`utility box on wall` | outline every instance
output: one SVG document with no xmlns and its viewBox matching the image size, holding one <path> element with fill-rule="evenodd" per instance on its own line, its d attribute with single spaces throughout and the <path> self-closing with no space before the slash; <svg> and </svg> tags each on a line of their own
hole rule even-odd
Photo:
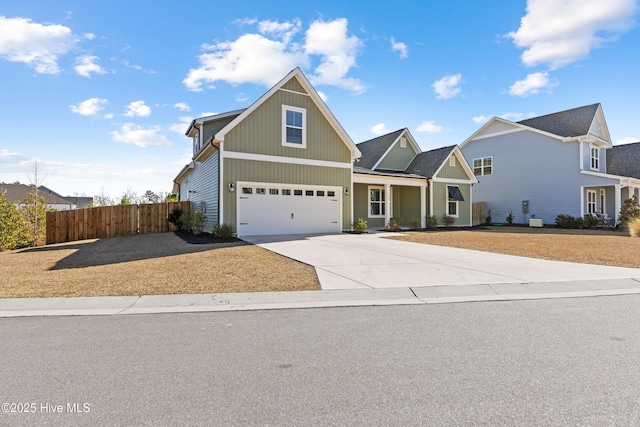
<svg viewBox="0 0 640 427">
<path fill-rule="evenodd" d="M 529 200 L 523 200 L 522 203 L 522 211 L 524 214 L 528 214 L 529 212 Z"/>
</svg>

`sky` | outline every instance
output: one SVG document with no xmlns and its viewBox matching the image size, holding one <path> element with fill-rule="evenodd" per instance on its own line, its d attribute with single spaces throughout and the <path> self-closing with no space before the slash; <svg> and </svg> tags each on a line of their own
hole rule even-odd
<svg viewBox="0 0 640 427">
<path fill-rule="evenodd" d="M 271 2 L 238 0 L 224 3 L 209 1 L 123 1 L 11 0 L 0 3 L 0 182 L 33 182 L 35 164 L 39 170 L 38 180 L 61 195 L 107 195 L 116 199 L 125 193 L 170 193 L 176 175 L 191 158 L 191 140 L 184 135 L 192 118 L 246 108 L 295 67 L 300 67 L 356 144 L 406 126 L 424 151 L 463 142 L 495 115 L 513 121 L 601 102 L 614 145 L 640 141 L 640 37 L 638 0 L 523 0 L 337 1 Z"/>
</svg>

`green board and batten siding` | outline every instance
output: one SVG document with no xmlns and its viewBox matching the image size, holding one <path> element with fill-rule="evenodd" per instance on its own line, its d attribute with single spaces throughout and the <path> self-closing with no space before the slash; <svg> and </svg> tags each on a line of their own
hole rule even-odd
<svg viewBox="0 0 640 427">
<path fill-rule="evenodd" d="M 447 158 L 442 167 L 436 176 L 436 178 L 445 179 L 450 179 L 469 180 L 469 177 L 461 164 L 460 160 L 456 157 L 455 166 L 450 166 L 450 158 Z"/>
<path fill-rule="evenodd" d="M 457 184 L 442 182 L 431 182 L 431 190 L 433 193 L 433 212 L 429 213 L 429 215 L 435 214 L 438 218 L 439 224 L 443 225 L 443 218 L 446 214 L 446 205 L 448 201 L 447 185 L 454 185 L 458 186 L 465 201 L 459 203 L 459 216 L 456 220 L 455 225 L 469 226 L 471 223 L 471 184 Z"/>
<path fill-rule="evenodd" d="M 351 229 L 351 203 L 350 196 L 344 194 L 343 187 L 350 187 L 351 179 L 351 170 L 344 168 L 334 168 L 314 166 L 256 161 L 224 158 L 224 167 L 225 183 L 242 181 L 253 182 L 261 182 L 279 184 L 278 188 L 286 188 L 286 184 L 329 186 L 341 187 L 338 197 L 342 197 L 343 215 L 343 229 Z M 223 194 L 223 207 L 224 215 L 223 219 L 225 223 L 235 224 L 237 215 L 236 204 L 236 193 L 225 190 Z"/>
<path fill-rule="evenodd" d="M 284 163 L 227 158 L 223 159 L 224 189 L 229 183 L 240 181 L 339 187 L 342 200 L 343 222 L 343 229 L 351 229 L 351 196 L 345 195 L 342 189 L 351 187 L 351 152 L 345 143 L 316 105 L 311 97 L 303 93 L 293 93 L 288 91 L 305 92 L 301 84 L 293 78 L 283 86 L 284 90 L 279 90 L 274 93 L 225 136 L 224 152 L 240 152 L 253 154 L 345 163 L 345 168 Z M 282 145 L 282 105 L 286 105 L 306 109 L 306 148 L 286 147 Z M 223 190 L 223 221 L 236 225 L 236 193 Z"/>
<path fill-rule="evenodd" d="M 351 163 L 351 152 L 335 130 L 320 111 L 310 96 L 280 90 L 275 93 L 225 136 L 225 150 L 255 154 Z M 282 105 L 286 105 L 306 109 L 306 148 L 286 147 L 282 145 Z"/>
<path fill-rule="evenodd" d="M 420 188 L 416 187 L 400 186 L 392 185 L 393 213 L 392 217 L 396 219 L 402 218 L 401 225 L 405 226 L 409 225 L 413 217 L 421 218 L 420 193 Z M 354 220 L 361 218 L 367 221 L 368 228 L 377 229 L 381 229 L 385 227 L 385 218 L 369 218 L 369 199 L 368 184 L 355 183 L 354 186 Z"/>
<path fill-rule="evenodd" d="M 377 169 L 404 171 L 414 158 L 416 154 L 408 141 L 405 148 L 401 148 L 400 143 L 396 142 L 389 152 L 382 160 L 376 168 Z"/>
</svg>

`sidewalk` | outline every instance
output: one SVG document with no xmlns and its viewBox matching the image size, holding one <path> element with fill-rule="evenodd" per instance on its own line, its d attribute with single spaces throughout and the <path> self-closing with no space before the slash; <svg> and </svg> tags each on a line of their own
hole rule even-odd
<svg viewBox="0 0 640 427">
<path fill-rule="evenodd" d="M 38 298 L 0 299 L 0 317 L 109 315 L 235 311 L 305 308 L 342 307 L 456 303 L 486 301 L 503 301 L 640 294 L 640 279 L 609 279 L 600 280 L 557 282 L 457 285 L 393 288 L 304 291 L 293 292 L 238 293 L 191 295 L 176 295 L 109 297 Z"/>
</svg>

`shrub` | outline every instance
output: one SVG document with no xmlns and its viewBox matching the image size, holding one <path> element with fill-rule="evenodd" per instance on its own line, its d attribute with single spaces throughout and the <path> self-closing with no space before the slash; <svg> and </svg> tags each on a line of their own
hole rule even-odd
<svg viewBox="0 0 640 427">
<path fill-rule="evenodd" d="M 640 206 L 638 206 L 638 197 L 634 195 L 630 198 L 624 201 L 619 214 L 618 218 L 618 222 L 621 227 L 625 227 L 630 220 L 640 217 Z"/>
<path fill-rule="evenodd" d="M 489 210 L 485 219 L 485 223 L 490 225 L 492 222 L 491 210 L 489 208 Z M 445 224 L 446 226 L 446 223 Z"/>
<path fill-rule="evenodd" d="M 236 232 L 235 227 L 230 224 L 224 223 L 222 224 L 216 224 L 213 226 L 212 235 L 215 237 L 222 239 L 230 239 L 234 237 Z"/>
<path fill-rule="evenodd" d="M 167 218 L 167 219 L 169 223 L 173 224 L 180 229 L 182 228 L 182 224 L 180 220 L 183 214 L 182 210 L 179 208 L 174 208 L 171 213 L 170 212 Z"/>
<path fill-rule="evenodd" d="M 390 218 L 390 220 L 388 224 L 387 225 L 387 230 L 392 231 L 398 231 L 400 228 L 400 224 L 401 220 L 399 217 L 398 219 L 394 218 Z"/>
<path fill-rule="evenodd" d="M 452 216 L 447 216 L 444 216 L 443 220 L 445 227 L 451 227 L 455 224 L 456 220 L 456 218 Z"/>
<path fill-rule="evenodd" d="M 506 217 L 506 222 L 511 225 L 513 222 L 514 218 L 513 214 L 511 210 L 510 209 Z"/>
<path fill-rule="evenodd" d="M 419 217 L 415 217 L 415 216 L 411 218 L 409 225 L 412 230 L 417 230 L 421 229 L 421 222 Z"/>
<path fill-rule="evenodd" d="M 191 228 L 190 226 L 191 231 L 194 235 L 198 235 L 202 233 L 205 224 L 207 220 L 206 214 L 205 216 L 201 211 L 197 211 L 191 215 Z"/>
<path fill-rule="evenodd" d="M 577 228 L 576 225 L 576 218 L 572 217 L 573 216 L 563 214 L 559 214 L 556 218 L 556 226 L 567 229 L 573 228 Z"/>
<path fill-rule="evenodd" d="M 436 215 L 426 216 L 426 227 L 430 229 L 436 229 L 438 225 L 438 218 Z"/>
<path fill-rule="evenodd" d="M 594 215 L 588 214 L 584 220 L 584 227 L 591 229 L 593 229 L 597 227 L 599 223 L 599 219 Z"/>
<path fill-rule="evenodd" d="M 357 218 L 357 219 L 353 226 L 355 231 L 360 232 L 364 232 L 368 226 L 367 221 L 362 218 Z"/>
<path fill-rule="evenodd" d="M 14 204 L 8 201 L 0 191 L 0 251 L 7 249 L 17 249 L 30 246 L 34 240 L 29 229 L 29 224 L 22 214 L 18 211 Z"/>
<path fill-rule="evenodd" d="M 629 220 L 627 224 L 629 229 L 629 233 L 631 237 L 640 237 L 640 217 L 637 217 L 630 220 Z"/>
</svg>

